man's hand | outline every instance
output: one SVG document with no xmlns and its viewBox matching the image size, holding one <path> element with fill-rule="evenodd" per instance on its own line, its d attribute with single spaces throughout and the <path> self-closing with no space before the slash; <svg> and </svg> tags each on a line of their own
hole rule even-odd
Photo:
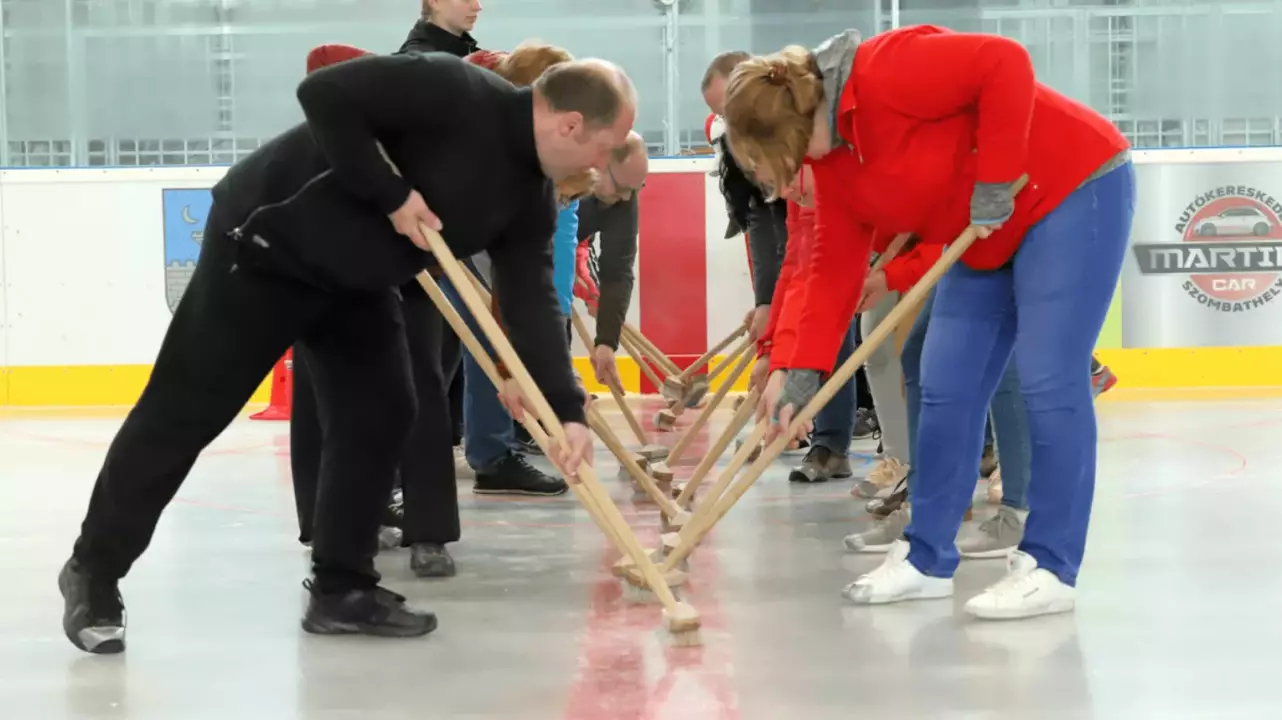
<svg viewBox="0 0 1282 720">
<path fill-rule="evenodd" d="M 763 305 L 757 307 L 746 316 L 745 321 L 749 329 L 749 338 L 753 342 L 759 339 L 764 333 L 768 325 L 770 314 L 770 305 Z"/>
<path fill-rule="evenodd" d="M 874 270 L 866 278 L 862 296 L 856 312 L 864 312 L 876 306 L 889 293 L 885 272 L 881 270 Z"/>
<path fill-rule="evenodd" d="M 416 190 L 411 190 L 404 204 L 389 216 L 396 231 L 407 237 L 419 248 L 425 251 L 431 250 L 426 238 L 422 233 L 419 226 L 421 222 L 431 229 L 440 232 L 442 228 L 442 224 L 439 218 L 427 207 L 420 193 Z"/>
<path fill-rule="evenodd" d="M 521 422 L 524 418 L 526 412 L 530 413 L 533 417 L 537 417 L 537 412 L 531 401 L 525 396 L 515 378 L 509 378 L 504 381 L 503 386 L 498 395 L 501 403 L 516 421 Z"/>
<path fill-rule="evenodd" d="M 570 484 L 579 484 L 579 467 L 584 461 L 592 466 L 594 453 L 591 433 L 587 426 L 580 423 L 564 423 L 565 444 L 553 442 L 548 450 L 548 458 Z"/>
<path fill-rule="evenodd" d="M 769 372 L 770 360 L 769 354 L 756 358 L 749 379 L 749 392 L 755 389 L 764 389 Z"/>
<path fill-rule="evenodd" d="M 593 349 L 591 355 L 591 362 L 597 382 L 609 388 L 622 388 L 621 381 L 618 371 L 615 351 L 607 345 L 596 345 Z"/>
</svg>

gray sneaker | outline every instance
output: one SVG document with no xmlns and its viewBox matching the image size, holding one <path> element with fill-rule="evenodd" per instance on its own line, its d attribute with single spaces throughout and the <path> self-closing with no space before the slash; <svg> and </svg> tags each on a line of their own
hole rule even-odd
<svg viewBox="0 0 1282 720">
<path fill-rule="evenodd" d="M 789 476 L 790 482 L 824 482 L 830 479 L 840 479 L 852 476 L 852 470 L 848 456 L 837 453 L 822 445 L 813 445 L 808 452 L 800 465 L 792 470 Z"/>
<path fill-rule="evenodd" d="M 1015 510 L 1006 506 L 1000 506 L 996 514 L 985 520 L 976 527 L 964 527 L 956 539 L 956 545 L 961 556 L 967 558 L 980 559 L 1006 557 L 1022 540 L 1024 529 L 1024 522 Z"/>
<path fill-rule="evenodd" d="M 847 549 L 853 552 L 872 553 L 886 552 L 896 540 L 904 540 L 904 531 L 910 521 L 910 509 L 906 506 L 902 506 L 877 522 L 873 527 L 861 533 L 849 535 L 843 540 Z"/>
</svg>

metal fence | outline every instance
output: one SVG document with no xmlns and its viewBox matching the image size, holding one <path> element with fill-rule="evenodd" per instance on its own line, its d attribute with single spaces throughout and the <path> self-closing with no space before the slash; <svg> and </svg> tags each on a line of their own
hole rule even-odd
<svg viewBox="0 0 1282 720">
<path fill-rule="evenodd" d="M 506 48 L 530 37 L 556 43 L 579 55 L 609 58 L 627 68 L 643 97 L 637 124 L 655 154 L 670 155 L 703 143 L 704 106 L 697 87 L 707 62 L 718 51 L 734 48 L 766 53 L 788 44 L 812 45 L 849 26 L 870 34 L 902 24 L 933 23 L 957 29 L 993 32 L 1017 39 L 1029 48 L 1043 81 L 1107 114 L 1140 147 L 1282 145 L 1282 0 L 626 0 L 488 0 L 475 33 L 484 48 Z M 327 42 L 349 43 L 378 51 L 396 50 L 418 13 L 419 0 L 0 0 L 0 166 L 139 166 L 231 163 L 302 117 L 293 96 L 309 48 Z"/>
</svg>

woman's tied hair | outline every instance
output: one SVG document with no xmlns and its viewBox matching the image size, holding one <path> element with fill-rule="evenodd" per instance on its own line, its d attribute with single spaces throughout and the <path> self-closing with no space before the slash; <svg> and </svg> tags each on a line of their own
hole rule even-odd
<svg viewBox="0 0 1282 720">
<path fill-rule="evenodd" d="M 777 53 L 744 61 L 731 74 L 726 93 L 725 111 L 728 145 L 736 160 L 765 187 L 771 199 L 777 198 L 780 187 L 791 179 L 802 165 L 813 133 L 814 113 L 818 111 L 823 99 L 822 79 L 811 54 L 800 46 L 790 46 Z"/>
</svg>

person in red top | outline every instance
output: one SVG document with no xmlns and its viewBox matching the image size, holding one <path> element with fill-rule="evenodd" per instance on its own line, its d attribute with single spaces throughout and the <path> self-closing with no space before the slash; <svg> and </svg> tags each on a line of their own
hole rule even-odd
<svg viewBox="0 0 1282 720">
<path fill-rule="evenodd" d="M 988 404 L 1013 353 L 1019 371 L 1032 440 L 1030 514 L 1023 541 L 1011 557 L 1009 576 L 965 604 L 968 613 L 985 618 L 1023 617 L 1072 610 L 1093 495 L 1097 433 L 1089 380 L 1090 356 L 1120 274 L 1134 211 L 1134 173 L 1126 140 L 1103 116 L 1037 82 L 1027 50 L 1007 38 L 913 25 L 863 40 L 852 30 L 833 37 L 813 52 L 796 47 L 739 65 L 726 88 L 725 115 L 731 151 L 776 196 L 793 195 L 797 171 L 808 156 L 814 171 L 817 216 L 814 250 L 795 282 L 803 285 L 801 300 L 785 307 L 773 336 L 770 379 L 763 395 L 763 409 L 782 427 L 815 393 L 823 376 L 831 371 L 842 332 L 864 296 L 869 256 L 883 236 L 912 231 L 924 244 L 948 244 L 970 226 L 980 238 L 941 280 L 922 358 L 922 394 L 913 513 L 905 540 L 893 544 L 882 566 L 845 587 L 846 598 L 863 605 L 951 596 L 958 554 L 954 541 L 974 489 Z M 1012 188 L 1026 174 L 1027 186 L 1013 199 Z"/>
</svg>

